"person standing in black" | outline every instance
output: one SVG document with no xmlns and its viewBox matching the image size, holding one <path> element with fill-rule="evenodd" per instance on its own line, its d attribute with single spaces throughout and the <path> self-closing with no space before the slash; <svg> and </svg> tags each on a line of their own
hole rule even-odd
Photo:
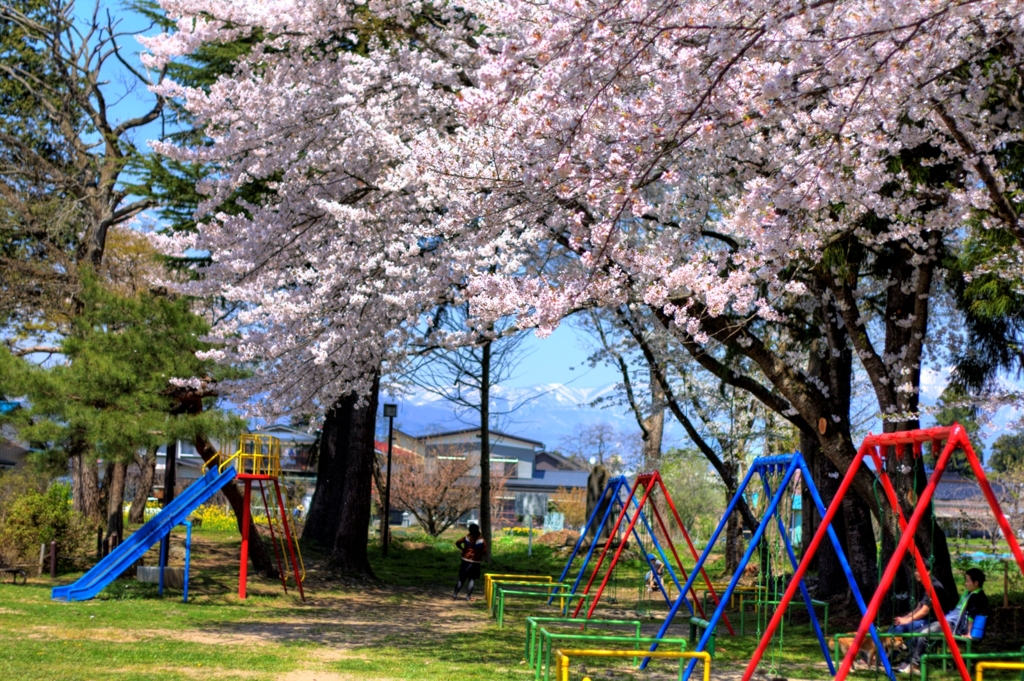
<svg viewBox="0 0 1024 681">
<path fill-rule="evenodd" d="M 473 523 L 468 526 L 468 534 L 455 542 L 456 547 L 461 549 L 461 561 L 458 579 L 452 598 L 456 600 L 464 584 L 466 585 L 466 600 L 470 601 L 475 584 L 475 580 L 479 579 L 482 561 L 486 551 L 486 544 L 482 536 L 478 525 Z"/>
</svg>

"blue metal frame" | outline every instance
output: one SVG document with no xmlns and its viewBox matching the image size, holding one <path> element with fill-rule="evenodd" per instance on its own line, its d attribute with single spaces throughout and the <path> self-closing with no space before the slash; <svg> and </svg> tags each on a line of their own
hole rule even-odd
<svg viewBox="0 0 1024 681">
<path fill-rule="evenodd" d="M 778 506 L 795 473 L 799 471 L 820 515 L 824 517 L 826 510 L 801 453 L 796 452 L 791 455 L 758 458 L 754 460 L 729 504 L 723 517 L 693 569 L 685 587 L 667 615 L 655 638 L 663 637 L 691 587 L 695 576 L 706 560 L 755 473 L 761 477 L 765 494 L 770 496 L 769 506 L 755 531 L 734 575 L 720 598 L 718 606 L 709 619 L 709 624 L 694 650 L 701 651 L 705 649 L 743 573 L 773 516 L 776 521 L 795 571 L 798 564 L 782 519 L 778 514 Z M 865 613 L 867 608 L 834 528 L 829 524 L 827 531 L 861 613 Z M 806 587 L 801 579 L 800 588 L 831 674 L 836 675 L 834 662 L 821 630 Z M 892 668 L 875 628 L 872 624 L 870 632 L 888 677 L 894 678 Z M 785 469 L 785 475 L 773 495 L 766 477 Z M 696 663 L 691 659 L 682 678 L 688 681 Z M 651 658 L 644 658 L 640 669 L 646 668 Z M 655 651 L 658 644 L 654 642 L 649 651 Z"/>
<path fill-rule="evenodd" d="M 192 522 L 188 520 L 184 520 L 178 525 L 184 525 L 186 529 L 185 552 L 183 582 L 183 602 L 188 603 L 188 587 L 190 567 L 191 536 L 192 532 Z M 159 570 L 158 595 L 162 597 L 164 589 L 165 571 L 170 537 L 170 533 L 168 533 L 166 540 L 161 542 Z"/>
<path fill-rule="evenodd" d="M 609 520 L 613 507 L 617 506 L 625 517 L 625 521 L 629 523 L 631 518 L 621 496 L 621 492 L 624 488 L 628 495 L 632 488 L 626 476 L 618 476 L 607 483 L 601 497 L 611 496 L 600 523 L 595 530 L 595 540 L 591 544 L 577 576 L 568 594 L 575 595 L 597 544 L 596 538 Z M 678 590 L 682 587 L 667 555 L 658 541 L 652 527 L 643 511 L 639 509 L 639 502 L 631 496 L 634 508 L 639 511 L 639 516 L 648 532 L 655 548 Z M 559 578 L 559 583 L 564 581 L 583 542 L 589 533 L 600 508 L 599 503 L 592 512 Z M 654 568 L 653 562 L 648 556 L 647 551 L 643 550 L 643 556 L 648 565 L 657 585 L 667 604 L 672 605 L 672 601 L 664 587 L 663 581 Z M 634 525 L 633 534 L 638 546 L 643 549 L 643 544 L 637 530 Z M 549 606 L 558 592 L 556 588 L 548 602 Z M 694 608 L 684 599 L 692 617 Z"/>
</svg>

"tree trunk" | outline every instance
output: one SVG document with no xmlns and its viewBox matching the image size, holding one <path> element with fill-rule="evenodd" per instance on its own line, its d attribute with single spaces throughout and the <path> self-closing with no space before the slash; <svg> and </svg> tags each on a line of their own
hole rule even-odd
<svg viewBox="0 0 1024 681">
<path fill-rule="evenodd" d="M 726 525 L 725 574 L 730 575 L 734 574 L 738 568 L 743 553 L 742 530 L 742 520 L 738 511 L 734 511 L 729 517 Z"/>
<path fill-rule="evenodd" d="M 101 504 L 101 492 L 98 471 L 98 462 L 84 452 L 81 456 L 82 504 L 82 511 L 91 524 L 95 527 L 103 527 L 105 518 L 105 514 Z"/>
<path fill-rule="evenodd" d="M 83 458 L 82 453 L 72 453 L 69 455 L 72 483 L 72 498 L 73 510 L 84 515 L 86 509 L 84 497 Z"/>
<path fill-rule="evenodd" d="M 136 524 L 144 523 L 145 517 L 145 511 L 147 500 L 151 494 L 155 476 L 157 448 L 154 447 L 142 457 L 136 456 L 136 462 L 140 470 L 140 475 L 136 487 L 135 492 L 129 512 L 129 522 Z"/>
<path fill-rule="evenodd" d="M 492 538 L 491 507 L 491 488 L 489 408 L 491 357 L 491 341 L 487 341 L 482 345 L 480 408 L 480 435 L 481 439 L 480 460 L 480 483 L 481 487 L 480 516 L 480 523 L 481 533 L 485 543 L 485 559 L 491 556 Z"/>
<path fill-rule="evenodd" d="M 656 470 L 661 453 L 663 438 L 665 411 L 665 403 L 666 397 L 660 383 L 652 371 L 650 380 L 651 404 L 651 410 L 643 424 L 644 439 L 643 444 L 643 459 L 644 471 Z"/>
<path fill-rule="evenodd" d="M 302 539 L 315 543 L 331 551 L 330 565 L 343 572 L 372 578 L 367 552 L 367 546 L 371 512 L 371 483 L 373 475 L 374 443 L 379 375 L 375 375 L 371 394 L 360 403 L 359 395 L 349 394 L 341 398 L 326 414 L 321 437 L 317 481 Z"/>
<path fill-rule="evenodd" d="M 378 535 L 382 543 L 388 535 L 389 527 L 389 518 L 385 518 L 384 505 L 384 500 L 386 484 L 385 478 L 384 468 L 381 463 L 381 458 L 377 453 L 375 448 L 374 454 L 373 469 L 373 483 L 377 491 L 378 497 L 379 516 L 378 527 Z"/>
<path fill-rule="evenodd" d="M 114 462 L 110 467 L 110 476 L 105 480 L 107 491 L 107 518 L 106 529 L 107 537 L 116 536 L 119 544 L 123 539 L 123 512 L 126 478 L 128 464 L 124 462 Z"/>
<path fill-rule="evenodd" d="M 371 511 L 371 483 L 373 463 L 375 456 L 373 445 L 378 401 L 379 373 L 374 376 L 371 393 L 365 399 L 362 405 L 354 408 L 351 432 L 345 457 L 346 463 L 341 514 L 329 563 L 331 567 L 343 573 L 374 578 L 368 559 L 368 536 Z M 341 453 L 341 449 L 337 448 L 335 453 Z"/>
<path fill-rule="evenodd" d="M 594 536 L 591 541 L 600 543 L 611 536 L 611 530 L 614 520 L 611 515 L 603 527 L 597 527 L 597 523 L 601 522 L 608 505 L 613 499 L 610 493 L 604 493 L 611 477 L 609 471 L 603 466 L 598 464 L 593 466 L 588 478 L 586 501 L 586 517 L 588 521 L 593 515 L 595 524 L 590 527 L 588 534 Z M 591 542 L 586 542 L 588 548 Z"/>
<path fill-rule="evenodd" d="M 817 583 L 815 587 L 815 597 L 824 600 L 848 591 L 849 587 L 836 551 L 831 541 L 827 540 L 821 543 L 815 555 L 815 566 L 817 570 Z M 801 435 L 801 450 L 808 462 L 816 486 L 826 509 L 831 505 L 840 484 L 839 470 L 821 453 L 817 438 Z M 833 521 L 833 526 L 845 553 L 848 546 L 847 531 L 844 513 L 838 513 Z M 807 533 L 818 530 L 822 518 L 815 507 L 812 512 L 813 520 L 809 527 L 803 529 L 806 544 L 813 535 Z"/>
</svg>

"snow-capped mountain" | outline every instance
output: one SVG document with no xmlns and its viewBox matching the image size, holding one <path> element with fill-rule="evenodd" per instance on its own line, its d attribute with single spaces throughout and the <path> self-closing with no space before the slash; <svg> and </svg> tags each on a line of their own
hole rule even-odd
<svg viewBox="0 0 1024 681">
<path fill-rule="evenodd" d="M 492 392 L 492 428 L 508 433 L 544 442 L 548 449 L 554 449 L 580 425 L 603 422 L 622 430 L 638 427 L 625 404 L 619 404 L 615 386 L 599 387 L 576 387 L 554 383 L 536 386 L 509 388 L 497 385 Z M 399 413 L 395 426 L 405 432 L 416 435 L 478 426 L 477 413 L 460 409 L 442 396 L 420 389 L 415 389 L 395 398 L 399 405 Z"/>
</svg>

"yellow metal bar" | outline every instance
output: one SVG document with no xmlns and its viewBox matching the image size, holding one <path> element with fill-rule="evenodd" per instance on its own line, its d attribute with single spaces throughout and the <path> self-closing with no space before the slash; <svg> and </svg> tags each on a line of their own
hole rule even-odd
<svg viewBox="0 0 1024 681">
<path fill-rule="evenodd" d="M 644 657 L 674 659 L 699 659 L 703 661 L 703 681 L 710 681 L 710 670 L 711 658 L 709 653 L 705 651 L 658 651 L 616 650 L 578 649 L 562 650 L 555 650 L 555 681 L 569 681 L 569 671 L 570 657 Z M 979 677 L 976 681 L 981 681 L 979 668 Z M 1000 664 L 1012 664 L 1010 663 L 996 663 Z"/>
<path fill-rule="evenodd" d="M 496 580 L 534 581 L 543 582 L 553 582 L 552 576 L 532 575 L 506 574 L 498 574 L 486 573 L 484 576 L 484 587 L 485 601 L 488 607 L 491 607 L 493 588 L 493 582 Z"/>
<path fill-rule="evenodd" d="M 1024 663 L 1018 662 L 993 662 L 985 661 L 983 662 L 979 662 L 976 666 L 976 681 L 983 681 L 983 672 L 987 669 L 1015 670 L 1020 671 L 1024 670 Z"/>
</svg>

